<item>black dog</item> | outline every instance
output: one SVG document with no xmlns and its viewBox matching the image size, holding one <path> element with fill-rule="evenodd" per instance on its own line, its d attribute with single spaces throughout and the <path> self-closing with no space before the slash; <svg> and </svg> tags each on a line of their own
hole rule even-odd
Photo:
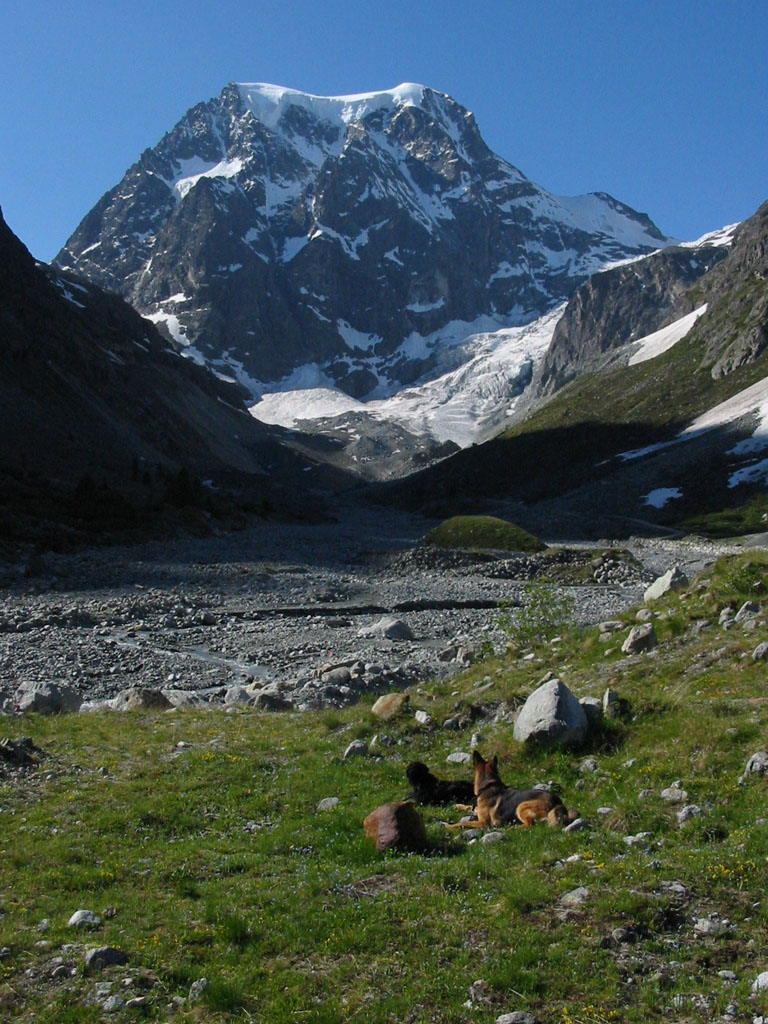
<svg viewBox="0 0 768 1024">
<path fill-rule="evenodd" d="M 414 790 L 409 798 L 419 805 L 441 805 L 457 803 L 474 806 L 476 799 L 473 782 L 469 781 L 449 781 L 441 780 L 431 773 L 427 766 L 423 762 L 416 761 L 409 764 L 406 770 L 407 777 Z"/>
</svg>

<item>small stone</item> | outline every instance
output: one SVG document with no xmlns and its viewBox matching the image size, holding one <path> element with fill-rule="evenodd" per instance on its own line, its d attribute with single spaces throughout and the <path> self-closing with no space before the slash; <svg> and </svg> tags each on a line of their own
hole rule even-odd
<svg viewBox="0 0 768 1024">
<path fill-rule="evenodd" d="M 413 632 L 405 622 L 393 616 L 385 616 L 368 626 L 360 630 L 358 636 L 379 636 L 393 640 L 411 640 L 415 639 Z"/>
<path fill-rule="evenodd" d="M 483 834 L 479 841 L 483 845 L 491 845 L 497 843 L 505 838 L 504 833 L 500 831 L 491 831 Z"/>
<path fill-rule="evenodd" d="M 675 566 L 663 575 L 657 578 L 646 590 L 644 594 L 644 602 L 646 603 L 659 598 L 670 591 L 676 591 L 688 585 L 688 578 L 679 566 Z"/>
<path fill-rule="evenodd" d="M 682 808 L 676 815 L 679 824 L 683 824 L 693 818 L 704 816 L 704 811 L 699 805 L 691 804 Z"/>
<path fill-rule="evenodd" d="M 661 791 L 661 798 L 669 803 L 676 804 L 683 803 L 688 797 L 688 793 L 684 790 L 676 786 L 671 786 Z"/>
<path fill-rule="evenodd" d="M 461 765 L 468 764 L 471 760 L 471 756 L 469 753 L 462 751 L 455 751 L 446 756 L 446 762 L 450 764 Z"/>
<path fill-rule="evenodd" d="M 343 756 L 343 760 L 346 761 L 354 757 L 358 757 L 367 756 L 368 752 L 368 746 L 366 742 L 362 740 L 355 740 L 350 743 L 346 749 Z"/>
<path fill-rule="evenodd" d="M 577 887 L 564 895 L 560 901 L 561 905 L 565 907 L 580 907 L 586 902 L 590 895 L 589 889 L 585 887 Z"/>
<path fill-rule="evenodd" d="M 564 827 L 563 831 L 569 833 L 589 830 L 590 826 L 586 820 L 582 818 L 577 818 Z"/>
<path fill-rule="evenodd" d="M 371 709 L 372 714 L 378 718 L 385 721 L 393 718 L 409 703 L 410 699 L 409 695 L 403 693 L 395 692 L 382 695 L 373 705 Z"/>
<path fill-rule="evenodd" d="M 102 920 L 98 914 L 92 911 L 84 909 L 80 909 L 73 913 L 68 921 L 68 926 L 71 927 L 89 929 L 97 928 L 101 926 Z"/>
<path fill-rule="evenodd" d="M 125 1002 L 121 996 L 117 995 L 110 995 L 102 1004 L 102 1010 L 106 1013 L 116 1013 L 121 1011 L 125 1006 Z"/>
<path fill-rule="evenodd" d="M 532 1014 L 526 1011 L 514 1011 L 514 1012 L 502 1014 L 496 1018 L 495 1024 L 537 1024 L 537 1018 Z"/>
<path fill-rule="evenodd" d="M 190 1003 L 198 1003 L 202 998 L 204 993 L 210 984 L 207 978 L 202 977 L 193 982 L 189 991 L 188 998 Z"/>
<path fill-rule="evenodd" d="M 753 983 L 752 988 L 753 993 L 768 989 L 768 971 L 759 974 Z"/>
<path fill-rule="evenodd" d="M 768 751 L 756 751 L 749 759 L 746 766 L 744 774 L 740 781 L 747 776 L 752 775 L 764 776 L 768 775 Z"/>
<path fill-rule="evenodd" d="M 128 955 L 122 951 L 110 946 L 89 948 L 85 953 L 85 963 L 87 968 L 92 969 L 99 969 L 113 965 L 123 965 L 129 962 L 130 959 Z"/>
<path fill-rule="evenodd" d="M 750 619 L 754 619 L 760 612 L 760 606 L 756 602 L 750 601 L 745 601 L 736 614 L 733 620 L 737 623 L 740 623 Z"/>
<path fill-rule="evenodd" d="M 145 710 L 166 710 L 172 707 L 171 703 L 161 690 L 148 687 L 131 687 L 118 694 L 112 701 L 113 709 L 120 711 Z"/>
<path fill-rule="evenodd" d="M 322 812 L 334 809 L 339 805 L 340 801 L 339 797 L 328 797 L 319 801 L 316 808 L 317 812 Z"/>
<path fill-rule="evenodd" d="M 264 711 L 289 711 L 293 709 L 293 705 L 291 701 L 275 693 L 262 692 L 256 695 L 251 702 L 254 709 Z"/>
<path fill-rule="evenodd" d="M 434 720 L 426 711 L 420 709 L 416 711 L 414 716 L 417 723 L 424 727 L 428 727 L 432 725 Z"/>
<path fill-rule="evenodd" d="M 633 847 L 648 843 L 648 841 L 652 839 L 653 835 L 651 832 L 645 831 L 646 832 L 641 832 L 634 835 L 628 835 L 622 838 L 626 846 Z"/>
<path fill-rule="evenodd" d="M 731 970 L 721 970 L 716 973 L 722 980 L 728 983 L 734 983 L 738 980 L 736 973 Z"/>
<path fill-rule="evenodd" d="M 696 935 L 703 936 L 717 936 L 723 934 L 727 929 L 725 923 L 719 920 L 715 919 L 700 918 L 695 921 L 693 928 Z"/>
<path fill-rule="evenodd" d="M 652 623 L 647 623 L 633 627 L 622 645 L 621 649 L 623 653 L 630 654 L 646 653 L 654 649 L 658 643 L 654 627 Z"/>
<path fill-rule="evenodd" d="M 582 773 L 594 773 L 598 771 L 599 767 L 597 760 L 594 758 L 586 758 L 581 763 L 578 770 Z"/>
<path fill-rule="evenodd" d="M 394 849 L 405 851 L 421 851 L 427 847 L 426 831 L 423 820 L 411 801 L 397 801 L 381 806 L 367 816 L 363 822 L 366 835 L 374 841 L 378 852 Z"/>
</svg>

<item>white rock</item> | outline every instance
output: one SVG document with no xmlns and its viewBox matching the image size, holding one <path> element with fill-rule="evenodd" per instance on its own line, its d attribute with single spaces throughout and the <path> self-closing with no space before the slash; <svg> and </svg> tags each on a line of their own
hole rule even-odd
<svg viewBox="0 0 768 1024">
<path fill-rule="evenodd" d="M 646 603 L 659 598 L 671 590 L 676 591 L 688 585 L 689 581 L 687 577 L 679 566 L 675 566 L 666 573 L 656 579 L 646 590 L 644 594 L 644 602 Z"/>
<path fill-rule="evenodd" d="M 461 765 L 468 764 L 471 760 L 471 756 L 469 753 L 461 751 L 455 751 L 446 756 L 446 763 Z"/>
<path fill-rule="evenodd" d="M 100 915 L 92 911 L 84 909 L 79 909 L 68 919 L 68 927 L 85 928 L 96 928 L 100 926 L 102 922 Z"/>
<path fill-rule="evenodd" d="M 480 843 L 483 845 L 491 845 L 497 843 L 505 838 L 504 833 L 500 831 L 493 831 L 487 832 L 480 838 Z"/>
</svg>

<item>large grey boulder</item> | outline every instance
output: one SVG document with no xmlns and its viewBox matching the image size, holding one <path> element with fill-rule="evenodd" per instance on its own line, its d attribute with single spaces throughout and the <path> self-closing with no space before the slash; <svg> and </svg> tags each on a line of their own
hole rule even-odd
<svg viewBox="0 0 768 1024">
<path fill-rule="evenodd" d="M 27 681 L 20 684 L 15 694 L 14 700 L 16 708 L 19 712 L 37 712 L 41 714 L 55 714 L 71 712 L 77 712 L 81 703 L 81 698 L 75 690 L 67 685 L 48 682 Z"/>
<path fill-rule="evenodd" d="M 588 721 L 584 709 L 568 687 L 558 679 L 552 679 L 541 685 L 528 697 L 517 718 L 514 727 L 514 738 L 520 742 L 531 742 L 557 746 L 577 746 L 585 741 L 588 728 Z"/>
<path fill-rule="evenodd" d="M 652 623 L 647 623 L 633 627 L 622 645 L 621 651 L 628 654 L 645 653 L 652 650 L 656 647 L 658 642 L 654 627 Z"/>
<path fill-rule="evenodd" d="M 383 616 L 375 622 L 359 631 L 359 636 L 378 636 L 393 640 L 414 640 L 414 635 L 408 624 L 394 616 Z"/>
<path fill-rule="evenodd" d="M 675 566 L 664 574 L 656 579 L 646 590 L 644 594 L 644 603 L 658 599 L 670 591 L 676 591 L 684 587 L 688 586 L 689 582 L 688 578 L 679 566 Z"/>
</svg>

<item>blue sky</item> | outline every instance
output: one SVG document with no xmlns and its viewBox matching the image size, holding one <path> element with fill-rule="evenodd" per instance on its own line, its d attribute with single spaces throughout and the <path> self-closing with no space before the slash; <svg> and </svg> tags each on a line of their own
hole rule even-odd
<svg viewBox="0 0 768 1024">
<path fill-rule="evenodd" d="M 0 200 L 7 222 L 39 259 L 50 260 L 101 195 L 194 104 L 217 94 L 228 81 L 266 81 L 326 96 L 385 89 L 410 80 L 446 92 L 474 112 L 486 143 L 539 184 L 559 195 L 603 190 L 652 217 L 664 232 L 687 240 L 750 215 L 768 195 L 768 4 L 764 0 L 521 0 L 239 0 L 3 0 L 0 77 Z"/>
</svg>

